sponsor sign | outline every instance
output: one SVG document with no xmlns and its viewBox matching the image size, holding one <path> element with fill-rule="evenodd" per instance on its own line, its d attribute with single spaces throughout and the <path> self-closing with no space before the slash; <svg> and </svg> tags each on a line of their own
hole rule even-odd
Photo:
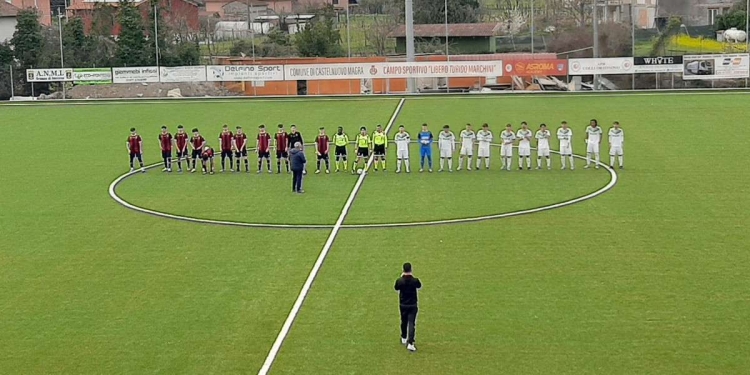
<svg viewBox="0 0 750 375">
<path fill-rule="evenodd" d="M 27 78 L 27 82 L 52 82 L 69 81 L 73 81 L 73 68 L 55 68 L 51 69 L 26 69 Z"/>
<path fill-rule="evenodd" d="M 404 62 L 382 63 L 322 64 L 323 65 L 314 64 L 284 65 L 284 75 L 286 80 L 321 80 L 336 79 L 411 78 L 446 77 L 474 77 L 503 76 L 503 66 L 502 61 L 489 61 L 467 62 Z"/>
<path fill-rule="evenodd" d="M 108 84 L 112 83 L 112 70 L 109 68 L 75 68 L 73 72 L 74 80 L 75 84 L 91 85 L 100 84 Z"/>
<path fill-rule="evenodd" d="M 517 60 L 503 61 L 505 74 L 509 75 L 526 76 L 563 76 L 568 74 L 568 60 L 552 59 L 544 59 L 542 60 Z"/>
<path fill-rule="evenodd" d="M 182 67 L 160 67 L 159 78 L 161 82 L 202 82 L 207 80 L 206 71 L 206 66 L 186 66 Z"/>
<path fill-rule="evenodd" d="M 630 74 L 634 73 L 634 59 L 631 57 L 625 57 L 623 58 L 600 58 L 570 59 L 569 62 L 569 75 L 588 75 L 625 74 Z"/>
<path fill-rule="evenodd" d="M 152 83 L 159 82 L 159 69 L 156 67 L 128 67 L 124 68 L 112 68 L 112 81 L 115 83 Z"/>
<path fill-rule="evenodd" d="M 207 67 L 207 81 L 284 81 L 284 65 L 211 65 Z"/>
<path fill-rule="evenodd" d="M 750 55 L 746 54 L 724 54 L 722 55 L 685 55 L 683 61 L 683 79 L 688 80 L 709 79 L 722 79 L 745 78 L 750 77 Z"/>
<path fill-rule="evenodd" d="M 679 73 L 683 71 L 683 56 L 667 56 L 663 57 L 634 57 L 635 73 Z"/>
</svg>

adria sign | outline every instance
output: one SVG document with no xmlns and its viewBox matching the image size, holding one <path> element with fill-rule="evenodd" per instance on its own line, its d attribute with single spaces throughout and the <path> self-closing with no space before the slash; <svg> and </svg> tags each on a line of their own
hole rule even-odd
<svg viewBox="0 0 750 375">
<path fill-rule="evenodd" d="M 529 76 L 534 76 L 538 75 L 543 76 L 563 76 L 567 74 L 568 66 L 567 60 L 555 59 L 546 59 L 542 60 L 512 60 L 504 61 L 504 68 L 506 75 Z"/>
</svg>

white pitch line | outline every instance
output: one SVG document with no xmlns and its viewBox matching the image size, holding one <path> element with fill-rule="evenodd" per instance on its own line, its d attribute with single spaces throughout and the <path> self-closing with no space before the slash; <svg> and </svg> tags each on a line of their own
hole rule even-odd
<svg viewBox="0 0 750 375">
<path fill-rule="evenodd" d="M 340 229 L 362 185 L 367 173 L 362 173 L 359 177 L 348 198 L 334 226 L 300 292 L 280 331 L 269 352 L 258 374 L 261 375 L 267 375 L 271 368 L 280 350 L 283 343 L 289 332 L 316 277 L 319 272 L 326 257 L 329 252 Z M 405 100 L 403 97 L 399 102 L 385 129 L 386 134 L 395 122 L 403 106 Z M 374 153 L 368 159 L 365 171 L 367 171 L 373 162 L 374 158 Z"/>
</svg>

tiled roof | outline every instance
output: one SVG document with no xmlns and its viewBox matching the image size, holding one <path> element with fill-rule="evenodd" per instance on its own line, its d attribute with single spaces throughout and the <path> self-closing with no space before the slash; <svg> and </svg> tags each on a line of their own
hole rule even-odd
<svg viewBox="0 0 750 375">
<path fill-rule="evenodd" d="M 18 15 L 19 9 L 13 5 L 6 2 L 2 0 L 0 0 L 0 17 L 14 17 Z"/>
<path fill-rule="evenodd" d="M 500 28 L 500 24 L 490 23 L 466 23 L 462 24 L 448 24 L 448 33 L 449 37 L 488 37 L 497 35 Z M 419 25 L 414 25 L 414 36 L 422 38 L 429 37 L 444 37 L 446 33 L 446 29 L 444 24 L 421 24 Z M 390 37 L 405 37 L 406 34 L 405 25 L 400 25 L 389 34 Z"/>
</svg>

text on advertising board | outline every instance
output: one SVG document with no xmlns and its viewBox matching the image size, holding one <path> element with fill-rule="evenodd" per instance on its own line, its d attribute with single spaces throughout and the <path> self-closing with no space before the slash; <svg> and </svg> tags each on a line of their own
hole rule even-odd
<svg viewBox="0 0 750 375">
<path fill-rule="evenodd" d="M 550 59 L 552 60 L 518 60 L 504 61 L 504 66 L 505 72 L 511 75 L 526 76 L 542 75 L 553 76 L 566 75 L 567 73 L 568 65 L 566 60 Z"/>
</svg>

